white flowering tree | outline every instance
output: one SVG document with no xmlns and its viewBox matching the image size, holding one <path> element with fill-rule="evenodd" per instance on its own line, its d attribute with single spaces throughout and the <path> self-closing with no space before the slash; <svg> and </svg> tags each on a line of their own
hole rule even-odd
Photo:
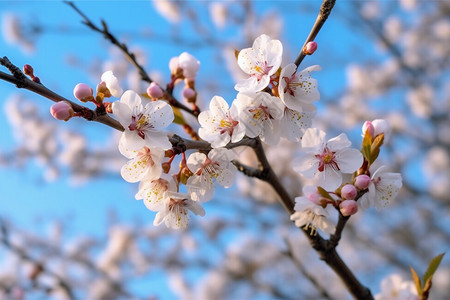
<svg viewBox="0 0 450 300">
<path fill-rule="evenodd" d="M 212 22 L 219 30 L 229 23 L 246 32 L 237 50 L 201 22 L 196 14 L 199 3 L 155 1 L 153 7 L 170 22 L 177 23 L 184 12 L 199 37 L 197 42 L 177 36 L 168 41 L 180 48 L 207 45 L 222 53 L 236 82 L 213 93 L 201 84 L 221 84 L 225 71 L 202 81 L 202 67 L 209 61 L 201 61 L 183 49 L 169 61 L 170 79 L 154 79 L 141 62 L 143 55 L 131 50 L 102 19 L 100 27 L 72 2 L 66 3 L 92 31 L 103 36 L 130 63 L 109 62 L 100 73 L 94 72 L 96 84 L 74 83 L 73 97 L 54 92 L 29 64 L 18 69 L 13 57 L 1 57 L 0 79 L 55 102 L 50 109 L 51 115 L 65 126 L 78 118 L 101 123 L 111 129 L 110 142 L 94 151 L 81 132 L 58 129 L 39 115 L 33 104 L 18 96 L 7 103 L 7 113 L 22 143 L 18 149 L 1 155 L 3 163 L 13 165 L 37 156 L 43 163 L 52 179 L 63 164 L 78 181 L 119 174 L 126 182 L 137 183 L 134 198 L 142 201 L 149 217 L 144 224 L 110 223 L 108 241 L 104 243 L 92 237 L 74 239 L 68 245 L 22 231 L 3 216 L 0 220 L 0 240 L 5 252 L 5 272 L 0 274 L 0 296 L 17 300 L 40 296 L 67 299 L 166 299 L 346 299 L 444 299 L 448 292 L 450 268 L 446 260 L 433 278 L 450 243 L 448 204 L 450 140 L 446 128 L 449 122 L 448 81 L 450 22 L 445 18 L 450 6 L 445 2 L 425 3 L 404 0 L 398 3 L 350 2 L 341 8 L 331 0 L 324 0 L 319 9 L 317 2 L 301 3 L 318 13 L 317 18 L 295 58 L 287 59 L 286 49 L 292 49 L 278 38 L 276 16 L 258 17 L 250 2 L 208 2 Z M 360 30 L 361 41 L 372 34 L 383 50 L 375 62 L 354 64 L 348 67 L 348 84 L 329 94 L 323 93 L 317 79 L 321 71 L 334 65 L 329 51 L 322 52 L 315 41 L 331 11 L 351 24 L 352 34 Z M 30 50 L 34 40 L 45 28 L 35 24 L 28 33 L 14 16 L 5 14 L 3 21 L 5 35 L 11 42 Z M 152 286 L 163 273 L 170 292 Z M 224 214 L 209 218 L 208 209 L 215 206 Z M 308 56 L 317 57 L 319 63 L 304 67 Z M 416 164 L 419 154 L 425 166 L 423 175 Z M 395 101 L 400 92 L 407 101 Z M 401 13 L 411 14 L 415 18 L 401 17 Z M 126 84 L 123 74 L 132 74 Z M 284 3 L 288 10 L 296 5 Z"/>
</svg>

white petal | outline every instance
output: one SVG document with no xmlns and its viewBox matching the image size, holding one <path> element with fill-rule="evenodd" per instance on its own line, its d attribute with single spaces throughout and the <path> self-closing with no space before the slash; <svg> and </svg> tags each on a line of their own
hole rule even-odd
<svg viewBox="0 0 450 300">
<path fill-rule="evenodd" d="M 171 106 L 164 101 L 159 100 L 157 101 L 153 101 L 146 104 L 145 108 L 144 113 L 148 118 L 148 122 L 156 129 L 162 129 L 166 127 L 173 122 L 174 118 L 173 110 Z"/>
<path fill-rule="evenodd" d="M 322 150 L 325 139 L 326 133 L 316 128 L 308 128 L 305 132 L 302 138 L 302 148 L 311 148 L 315 150 L 318 149 Z"/>
<path fill-rule="evenodd" d="M 112 103 L 112 109 L 113 113 L 121 124 L 123 126 L 127 129 L 132 120 L 132 110 L 128 105 L 123 103 L 119 101 L 116 101 Z"/>
<path fill-rule="evenodd" d="M 137 110 L 138 111 L 142 110 L 142 101 L 139 95 L 135 92 L 131 90 L 128 90 L 124 92 L 120 100 L 120 103 L 126 104 L 133 112 Z"/>
<path fill-rule="evenodd" d="M 341 150 L 340 150 L 335 153 L 335 159 L 342 173 L 352 173 L 359 169 L 362 165 L 363 161 L 363 157 L 360 151 L 356 149 L 350 148 L 346 148 Z"/>
<path fill-rule="evenodd" d="M 323 188 L 328 191 L 333 191 L 337 188 L 342 184 L 342 177 L 341 173 L 329 167 L 325 167 L 325 169 L 323 172 L 319 172 L 315 175 L 318 180 L 318 185 L 319 185 Z"/>
<path fill-rule="evenodd" d="M 327 146 L 331 152 L 332 151 L 335 152 L 341 149 L 346 148 L 351 146 L 351 142 L 350 141 L 347 137 L 345 133 L 341 133 L 340 135 L 329 140 L 328 139 Z"/>
<path fill-rule="evenodd" d="M 169 138 L 165 132 L 153 131 L 146 131 L 145 134 L 145 140 L 144 144 L 149 147 L 158 147 L 167 150 L 172 148 L 172 144 L 169 140 Z"/>
<path fill-rule="evenodd" d="M 142 160 L 141 157 L 137 157 L 127 162 L 121 169 L 121 174 L 124 180 L 128 181 L 129 182 L 137 182 L 143 179 L 147 171 L 148 165 L 145 160 Z"/>
<path fill-rule="evenodd" d="M 319 161 L 312 153 L 303 153 L 300 157 L 296 158 L 293 163 L 295 171 L 302 174 L 306 177 L 309 178 L 313 178 L 318 171 Z"/>
<path fill-rule="evenodd" d="M 187 162 L 188 167 L 191 171 L 191 172 L 195 173 L 201 168 L 202 168 L 205 161 L 207 157 L 206 156 L 204 153 L 196 152 L 194 152 L 188 157 Z"/>
</svg>

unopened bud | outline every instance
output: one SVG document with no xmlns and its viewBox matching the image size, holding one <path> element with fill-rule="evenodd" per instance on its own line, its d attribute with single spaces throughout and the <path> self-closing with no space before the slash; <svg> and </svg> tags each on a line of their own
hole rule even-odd
<svg viewBox="0 0 450 300">
<path fill-rule="evenodd" d="M 34 71 L 31 65 L 26 64 L 23 66 L 23 70 L 24 74 L 29 76 L 32 77 L 34 76 Z"/>
<path fill-rule="evenodd" d="M 147 93 L 150 98 L 155 99 L 159 99 L 163 97 L 164 95 L 164 93 L 160 86 L 154 82 L 152 82 L 147 89 Z"/>
<path fill-rule="evenodd" d="M 93 101 L 94 100 L 93 93 L 93 89 L 86 84 L 82 83 L 80 83 L 76 85 L 73 91 L 74 97 L 83 102 Z"/>
<path fill-rule="evenodd" d="M 107 98 L 111 97 L 111 93 L 106 84 L 103 80 L 102 82 L 98 84 L 96 88 L 97 92 L 98 93 L 102 93 L 103 95 L 103 97 Z"/>
<path fill-rule="evenodd" d="M 363 136 L 368 132 L 373 139 L 374 135 L 374 127 L 371 121 L 366 121 L 363 125 L 362 130 Z"/>
<path fill-rule="evenodd" d="M 382 119 L 377 119 L 373 121 L 372 122 L 374 129 L 374 136 L 376 136 L 382 133 L 384 134 L 384 141 L 390 140 L 389 139 L 391 132 L 391 128 L 389 124 L 386 120 Z"/>
<path fill-rule="evenodd" d="M 56 103 L 51 106 L 50 111 L 52 115 L 55 119 L 60 120 L 68 121 L 74 114 L 74 112 L 72 106 L 68 103 L 64 101 L 61 101 Z"/>
<path fill-rule="evenodd" d="M 172 165 L 168 162 L 163 162 L 162 165 L 162 169 L 164 173 L 168 174 L 170 170 L 171 166 Z"/>
<path fill-rule="evenodd" d="M 360 175 L 355 178 L 355 185 L 358 189 L 362 190 L 367 189 L 371 181 L 371 179 L 368 175 L 362 174 L 364 175 Z"/>
<path fill-rule="evenodd" d="M 197 94 L 193 89 L 189 88 L 184 88 L 183 91 L 183 97 L 189 102 L 195 102 L 196 98 L 196 94 Z"/>
<path fill-rule="evenodd" d="M 303 52 L 307 55 L 312 55 L 317 49 L 318 45 L 315 41 L 311 41 L 307 43 L 303 50 Z"/>
<path fill-rule="evenodd" d="M 344 199 L 350 199 L 354 200 L 355 199 L 357 194 L 357 190 L 356 190 L 355 186 L 354 186 L 350 184 L 346 184 L 348 185 L 344 185 L 341 189 L 341 197 Z"/>
<path fill-rule="evenodd" d="M 339 206 L 341 214 L 344 216 L 348 216 L 356 214 L 356 213 L 358 210 L 357 202 L 354 200 L 345 200 L 341 202 Z"/>
</svg>

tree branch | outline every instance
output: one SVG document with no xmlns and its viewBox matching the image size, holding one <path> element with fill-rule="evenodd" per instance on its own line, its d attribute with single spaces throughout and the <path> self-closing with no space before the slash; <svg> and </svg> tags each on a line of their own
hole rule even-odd
<svg viewBox="0 0 450 300">
<path fill-rule="evenodd" d="M 84 106 L 78 104 L 58 94 L 47 88 L 42 83 L 37 83 L 27 78 L 20 69 L 19 69 L 9 61 L 7 57 L 0 58 L 0 63 L 12 71 L 13 75 L 10 75 L 0 71 L 0 79 L 15 84 L 17 88 L 24 88 L 55 102 L 64 101 L 68 102 L 72 107 L 74 111 L 81 114 L 86 120 L 99 122 L 109 126 L 120 131 L 124 130 L 121 124 L 116 120 L 112 118 L 103 110 L 95 109 L 97 110 L 92 110 Z"/>
</svg>

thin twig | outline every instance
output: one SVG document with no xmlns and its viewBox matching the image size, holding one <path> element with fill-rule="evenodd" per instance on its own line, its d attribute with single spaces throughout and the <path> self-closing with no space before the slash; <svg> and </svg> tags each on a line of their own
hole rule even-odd
<svg viewBox="0 0 450 300">
<path fill-rule="evenodd" d="M 148 83 L 152 83 L 153 81 L 148 75 L 143 66 L 138 63 L 135 54 L 130 51 L 125 43 L 121 43 L 109 30 L 107 24 L 104 20 L 101 20 L 102 25 L 102 29 L 95 25 L 74 3 L 70 1 L 63 1 L 67 4 L 73 8 L 83 19 L 83 24 L 84 24 L 93 30 L 103 35 L 105 39 L 106 39 L 119 48 L 136 69 L 137 69 L 142 80 Z M 196 117 L 197 117 L 200 112 L 199 110 L 193 110 L 188 107 L 176 99 L 171 93 L 166 90 L 164 90 L 167 97 L 167 101 L 173 106 L 183 110 Z"/>
<path fill-rule="evenodd" d="M 298 56 L 295 61 L 295 65 L 298 67 L 307 54 L 304 51 L 305 48 L 307 44 L 308 43 L 314 40 L 317 35 L 326 21 L 331 12 L 332 8 L 333 8 L 336 1 L 337 0 L 324 0 L 321 6 L 320 11 L 312 28 L 309 35 L 304 43 L 300 52 Z"/>
<path fill-rule="evenodd" d="M 37 83 L 29 79 L 16 67 L 18 69 L 15 69 L 13 75 L 8 74 L 0 71 L 0 79 L 1 79 L 14 84 L 19 88 L 23 88 L 29 90 L 46 98 L 54 102 L 65 101 L 71 105 L 74 111 L 81 114 L 86 120 L 99 122 L 109 126 L 120 131 L 124 130 L 121 124 L 116 120 L 112 118 L 102 110 L 95 110 L 95 111 L 71 101 L 68 99 L 54 92 L 46 87 L 42 83 Z M 0 58 L 0 63 L 3 65 L 8 64 L 8 63 L 14 66 L 7 58 L 8 57 Z M 21 73 L 23 77 L 17 75 Z"/>
</svg>

